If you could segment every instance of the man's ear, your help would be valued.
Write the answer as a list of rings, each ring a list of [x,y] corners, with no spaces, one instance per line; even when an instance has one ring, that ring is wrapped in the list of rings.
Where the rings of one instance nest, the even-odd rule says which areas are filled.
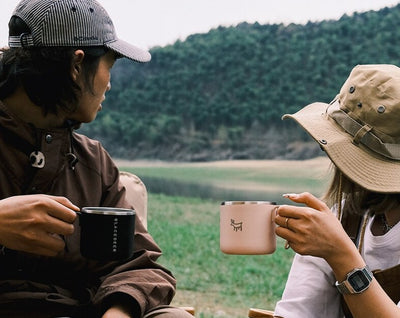
[[[74,53],[72,61],[71,70],[71,74],[74,81],[77,81],[82,74],[82,64],[85,54],[83,50],[76,50]]]

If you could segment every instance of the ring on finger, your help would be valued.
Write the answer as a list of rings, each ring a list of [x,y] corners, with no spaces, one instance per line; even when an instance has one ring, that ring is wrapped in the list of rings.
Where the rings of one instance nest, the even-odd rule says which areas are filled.
[[[285,220],[285,227],[288,228],[288,223],[289,219],[288,216]]]
[[[286,240],[284,248],[287,249],[291,248],[290,247],[290,245],[289,241]]]

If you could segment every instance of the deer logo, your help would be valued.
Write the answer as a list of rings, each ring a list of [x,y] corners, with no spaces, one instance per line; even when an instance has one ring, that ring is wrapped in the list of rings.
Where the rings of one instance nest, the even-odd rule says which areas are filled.
[[[231,219],[231,223],[230,225],[234,228],[232,229],[236,232],[240,230],[241,232],[242,230],[242,226],[243,222],[235,222],[235,220],[233,219]]]

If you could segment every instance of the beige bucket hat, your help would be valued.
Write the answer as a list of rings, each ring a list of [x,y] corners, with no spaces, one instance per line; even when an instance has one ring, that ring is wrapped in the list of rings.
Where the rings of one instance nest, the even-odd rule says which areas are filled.
[[[354,182],[362,187],[371,191],[385,193],[400,193],[400,68],[394,65],[381,64],[377,65],[359,65],[354,67],[334,101],[329,104],[317,102],[309,105],[292,115],[288,114],[284,115],[283,119],[292,118],[302,126],[319,144],[339,170]]]

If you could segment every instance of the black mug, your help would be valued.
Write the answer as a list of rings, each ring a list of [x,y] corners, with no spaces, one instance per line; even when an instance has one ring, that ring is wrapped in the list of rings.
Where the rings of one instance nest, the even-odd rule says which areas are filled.
[[[83,256],[90,259],[99,260],[119,260],[126,259],[132,256],[134,251],[135,210],[129,209],[107,207],[83,207],[79,213],[80,234],[80,249]]]

